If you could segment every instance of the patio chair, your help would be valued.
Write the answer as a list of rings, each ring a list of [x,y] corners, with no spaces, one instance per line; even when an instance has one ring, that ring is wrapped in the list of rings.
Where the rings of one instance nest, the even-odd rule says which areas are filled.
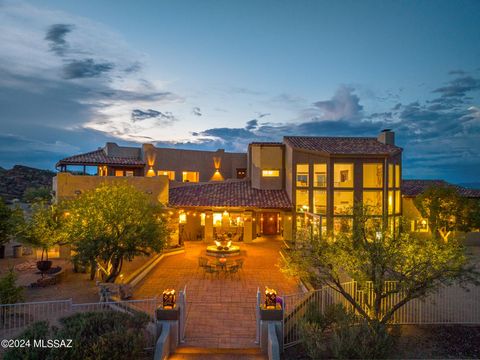
[[[203,257],[199,257],[198,259],[199,267],[204,267],[208,265],[208,259]]]
[[[209,265],[205,265],[204,267],[205,272],[204,275],[210,274],[208,275],[219,275],[219,271],[216,267]]]
[[[239,267],[239,270],[243,270],[244,259],[236,259],[235,261],[236,265],[240,266]]]
[[[225,274],[233,277],[233,275],[238,274],[239,269],[239,265],[232,265],[232,266],[226,269]]]

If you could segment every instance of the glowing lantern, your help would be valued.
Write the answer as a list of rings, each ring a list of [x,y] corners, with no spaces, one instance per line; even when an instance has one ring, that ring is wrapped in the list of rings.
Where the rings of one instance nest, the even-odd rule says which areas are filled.
[[[166,309],[173,309],[175,306],[176,299],[175,290],[173,289],[167,289],[165,290],[164,290],[162,295],[163,304],[163,308]]]

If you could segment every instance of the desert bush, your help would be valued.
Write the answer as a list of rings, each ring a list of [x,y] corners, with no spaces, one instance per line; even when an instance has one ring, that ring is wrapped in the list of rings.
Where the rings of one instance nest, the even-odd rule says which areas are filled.
[[[72,348],[24,348],[12,349],[5,354],[5,360],[62,360],[66,359],[73,360],[103,360],[112,359],[127,360],[141,358],[145,347],[145,327],[149,319],[143,312],[133,315],[112,311],[80,313],[61,319],[59,328],[50,325],[46,322],[38,322],[29,327],[18,339],[30,339],[33,344],[33,339],[57,339],[61,340],[72,339]]]

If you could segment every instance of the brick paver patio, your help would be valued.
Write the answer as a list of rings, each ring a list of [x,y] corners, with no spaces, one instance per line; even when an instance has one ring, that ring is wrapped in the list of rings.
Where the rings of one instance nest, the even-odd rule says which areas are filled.
[[[290,278],[281,273],[277,265],[280,259],[279,250],[282,242],[274,238],[261,238],[249,244],[240,243],[241,254],[245,261],[243,270],[238,275],[232,278],[224,276],[205,276],[203,270],[198,265],[198,256],[205,256],[206,243],[198,242],[189,242],[185,244],[186,253],[167,257],[166,256],[137,288],[135,292],[135,298],[145,298],[159,296],[165,288],[173,288],[178,291],[187,285],[187,312],[186,345],[200,347],[225,348],[250,348],[255,347],[255,308],[257,287],[263,292],[264,286],[275,288],[279,294],[288,294],[300,291],[297,279]]]

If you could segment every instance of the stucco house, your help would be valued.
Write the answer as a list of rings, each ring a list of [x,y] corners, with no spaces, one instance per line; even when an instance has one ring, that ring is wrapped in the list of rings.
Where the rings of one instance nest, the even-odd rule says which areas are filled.
[[[405,208],[415,222],[422,221],[411,208],[411,198],[419,193],[412,190],[419,181],[402,181],[402,148],[396,146],[394,132],[390,130],[384,130],[375,137],[325,137],[285,136],[282,142],[251,142],[246,153],[231,153],[220,149],[216,151],[204,151],[164,148],[158,148],[150,144],[144,144],[140,147],[123,147],[111,142],[94,151],[65,158],[59,161],[56,166],[59,172],[54,180],[53,188],[57,201],[74,197],[104,182],[126,181],[148,194],[152,200],[164,204],[178,215],[178,241],[197,240],[212,241],[220,234],[229,233],[233,239],[248,242],[261,235],[277,235],[286,240],[292,240],[295,229],[314,222],[321,234],[336,233],[344,226],[352,226],[352,208],[357,202],[369,205],[372,217],[383,220],[384,226],[394,230]],[[480,197],[474,190],[471,195]]]

